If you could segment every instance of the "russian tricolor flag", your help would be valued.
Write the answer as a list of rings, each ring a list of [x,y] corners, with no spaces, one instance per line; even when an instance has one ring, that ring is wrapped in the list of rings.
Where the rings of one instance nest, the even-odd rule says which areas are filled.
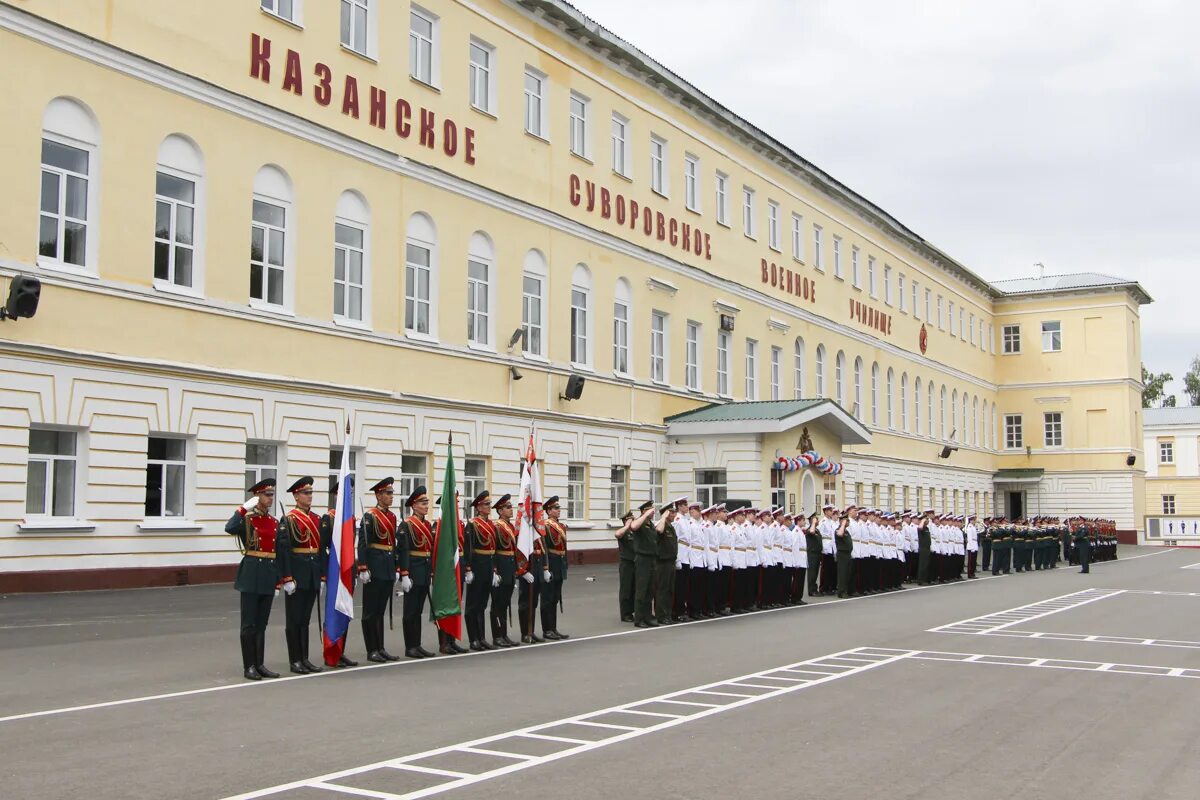
[[[353,600],[353,587],[355,563],[355,518],[353,512],[353,478],[350,472],[350,453],[349,436],[347,436],[342,455],[335,512],[335,520],[326,574],[325,614],[323,636],[324,663],[332,667],[338,664],[344,650],[346,632],[354,615]]]

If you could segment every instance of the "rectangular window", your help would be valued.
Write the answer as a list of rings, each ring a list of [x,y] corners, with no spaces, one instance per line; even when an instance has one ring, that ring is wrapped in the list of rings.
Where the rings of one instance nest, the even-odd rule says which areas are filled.
[[[842,238],[835,235],[833,238],[833,274],[835,278],[843,278],[841,254],[842,250]]]
[[[340,447],[332,447],[329,452],[328,494],[327,498],[329,510],[336,509],[343,452]],[[351,448],[349,452],[349,472],[353,479],[352,488],[360,485],[358,470],[360,462],[359,451]],[[355,508],[355,498],[351,497],[347,499],[351,508]]]
[[[1162,495],[1162,513],[1165,515],[1174,515],[1176,512],[1176,496],[1172,494],[1173,495]]]
[[[667,323],[666,313],[653,311],[651,317],[651,353],[650,374],[651,380],[661,383],[665,383],[667,379],[666,369]]]
[[[727,499],[727,474],[725,469],[702,469],[694,471],[694,481],[696,500],[703,508],[723,502]]]
[[[1161,441],[1159,444],[1159,463],[1164,464],[1174,464],[1173,451],[1173,441]]]
[[[770,469],[770,500],[772,508],[783,507],[786,502],[786,474],[783,470],[777,469]]]
[[[974,346],[976,344],[975,323],[975,317],[974,313],[969,313],[969,334],[970,344]]]
[[[961,341],[966,341],[967,332],[966,329],[966,322],[964,316],[964,310],[960,305],[959,309],[957,323],[957,333]]]
[[[818,225],[813,225],[813,234],[814,256],[813,260],[815,268],[820,271],[824,270],[823,254],[822,249],[822,237],[823,229]]]
[[[700,391],[700,334],[701,326],[698,322],[688,321],[686,329],[685,375],[686,385],[689,390]]]
[[[290,22],[296,23],[294,3],[294,0],[261,0],[261,8],[265,11]]]
[[[773,201],[768,201],[768,244],[770,248],[777,251],[781,251],[780,212],[779,204]]]
[[[755,191],[749,187],[743,186],[743,221],[744,235],[752,239],[756,238],[755,215],[754,203],[755,201]]]
[[[626,509],[628,485],[628,466],[612,466],[610,470],[610,519],[619,520]]]
[[[612,119],[612,171],[624,177],[628,177],[629,153],[630,142],[629,137],[629,120],[621,115],[614,112]]]
[[[526,332],[526,341],[524,347],[526,353],[539,356],[544,355],[543,346],[543,334],[544,330],[543,315],[543,281],[540,277],[526,273],[523,277],[523,298],[522,319]]]
[[[656,507],[660,507],[664,504],[665,484],[665,470],[660,468],[651,468],[649,471],[649,486],[650,500]]]
[[[718,171],[715,176],[716,208],[716,219],[719,224],[729,226],[728,176]]]
[[[699,171],[699,158],[691,154],[686,154],[684,175],[685,183],[685,205],[688,210],[699,212],[700,208],[698,177]]]
[[[410,12],[410,75],[421,82],[433,86],[435,81],[437,18],[428,12],[413,7]]]
[[[730,386],[729,363],[730,354],[729,350],[730,344],[730,334],[724,331],[719,331],[717,335],[717,362],[716,366],[717,384],[717,391],[720,396],[730,396]]]
[[[914,318],[919,320],[922,318],[920,313],[918,301],[919,295],[919,283],[915,280],[913,280],[911,286],[911,305]]]
[[[473,38],[469,41],[469,101],[473,108],[489,113],[494,113],[494,95],[495,87],[493,73],[493,66],[495,58],[495,48]]]
[[[906,280],[904,275],[900,274],[898,277],[897,288],[898,286],[897,294],[900,312],[902,313],[906,312]]]
[[[937,322],[939,330],[945,330],[945,326],[943,302],[943,297],[939,295],[937,298]]]
[[[1005,354],[1019,354],[1021,351],[1020,326],[1016,324],[1002,326],[1002,352]]]
[[[992,323],[988,323],[988,351],[994,353],[994,327]]]
[[[590,107],[590,100],[577,92],[572,91],[570,95],[569,107],[570,127],[570,148],[572,153],[585,158],[589,157],[588,131]]]
[[[365,233],[360,227],[335,222],[335,250],[334,317],[356,321],[363,321]]]
[[[487,458],[467,456],[463,463],[462,484],[460,489],[462,506],[459,512],[463,521],[468,520],[474,516],[474,509],[472,505],[474,498],[487,489],[487,471],[488,463]]]
[[[927,288],[924,292],[924,319],[932,324],[933,318],[931,312],[931,299],[932,295],[931,290]]]
[[[836,477],[826,477],[823,482],[822,493],[822,500],[823,504],[838,505],[837,492],[837,481]]]
[[[885,264],[883,272],[883,277],[884,299],[885,304],[891,306],[893,303],[892,292],[891,267]]]
[[[278,307],[284,304],[285,257],[286,249],[286,209],[281,206],[255,199],[253,205],[252,237],[250,258],[251,278],[250,298]]]
[[[855,288],[862,289],[860,262],[860,249],[856,246],[852,246],[851,251],[851,280],[852,284]]]
[[[794,259],[801,261],[803,260],[803,236],[802,234],[803,220],[801,216],[797,214],[793,214],[791,235],[792,243],[792,254]]]
[[[431,331],[431,249],[409,241],[406,246],[405,325],[407,331],[424,335],[429,335]]]
[[[547,138],[545,129],[546,109],[545,93],[546,85],[546,75],[526,65],[524,79],[525,131],[540,138]]]
[[[154,254],[154,280],[189,288],[193,286],[193,264],[194,260],[196,207],[195,202],[196,185],[194,181],[160,171],[156,175],[156,208]]]
[[[401,499],[406,498],[419,486],[428,485],[428,456],[420,454],[403,454],[401,461],[401,473],[397,488],[396,497]]]
[[[342,45],[363,55],[367,54],[368,31],[370,8],[370,0],[341,0],[340,28]]]
[[[186,439],[161,437],[151,435],[148,439],[145,508],[145,517],[171,517],[182,518],[185,514],[184,509],[186,477]]]
[[[1063,433],[1062,412],[1046,412],[1044,415],[1044,442],[1046,447],[1061,447],[1063,444]]]
[[[667,142],[662,138],[651,135],[650,152],[651,190],[666,197],[668,184],[667,167]]]
[[[867,279],[869,295],[873,298],[877,297],[876,264],[876,259],[872,256],[868,256],[867,261]]]
[[[581,520],[587,518],[585,497],[586,493],[586,476],[587,464],[573,463],[568,465],[566,515],[570,519]]]
[[[245,484],[247,488],[265,479],[278,479],[279,455],[279,446],[271,443],[247,442],[245,450],[245,463],[244,474]]]
[[[955,320],[955,305],[953,301],[949,301],[948,306],[948,316],[949,332],[952,337],[956,335]]]
[[[748,338],[746,342],[745,367],[745,396],[746,400],[757,400],[757,341]]]
[[[781,399],[781,371],[782,349],[774,345],[771,349],[770,400],[776,401]]]
[[[1024,447],[1021,415],[1005,415],[1004,419],[1005,431],[1005,445],[1007,449],[1019,449]]]
[[[75,513],[76,478],[78,463],[78,436],[75,432],[38,428],[30,428],[26,488],[26,514],[60,517],[73,517]]]
[[[1042,340],[1042,344],[1043,352],[1060,352],[1062,348],[1062,342],[1061,323],[1057,321],[1041,322]]]
[[[490,264],[473,258],[468,258],[467,301],[468,342],[486,347],[490,344],[490,327],[489,282]]]
[[[981,350],[987,350],[984,328],[984,323],[981,318],[978,323],[978,344]]]
[[[614,305],[613,342],[613,355],[614,371],[623,374],[629,374],[629,317],[630,309],[628,304],[623,300],[615,300]]]
[[[588,302],[589,298],[587,290],[573,285],[571,296],[571,362],[577,364],[586,365],[590,363],[590,350],[588,340]]]

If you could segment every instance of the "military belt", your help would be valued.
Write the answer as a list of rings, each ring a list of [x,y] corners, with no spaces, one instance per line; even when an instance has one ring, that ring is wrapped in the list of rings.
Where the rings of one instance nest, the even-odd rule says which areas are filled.
[[[409,551],[409,557],[430,557],[430,551]]]
[[[394,545],[375,544],[371,544],[367,546],[372,549],[387,551],[390,551],[394,549]]]
[[[496,550],[495,554],[499,556],[513,556],[515,551],[510,550]]]
[[[732,548],[729,546],[721,546],[720,545],[719,550],[729,550]]]
[[[255,550],[247,550],[243,555],[259,558],[264,558],[271,559],[275,558],[276,554],[272,552],[259,551]]]
[[[548,551],[552,554],[561,556],[566,554],[566,549],[556,549],[552,548]]]
[[[487,556],[488,555],[493,555],[497,552],[494,550],[474,550],[473,555]]]
[[[319,550],[316,548],[293,548],[291,552],[294,554],[316,554]]]

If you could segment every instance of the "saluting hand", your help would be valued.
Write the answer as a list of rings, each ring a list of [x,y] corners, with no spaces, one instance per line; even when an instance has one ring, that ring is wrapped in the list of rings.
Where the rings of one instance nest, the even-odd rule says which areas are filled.
[[[259,505],[259,498],[256,496],[254,496],[241,505],[243,509],[248,512],[252,510]]]

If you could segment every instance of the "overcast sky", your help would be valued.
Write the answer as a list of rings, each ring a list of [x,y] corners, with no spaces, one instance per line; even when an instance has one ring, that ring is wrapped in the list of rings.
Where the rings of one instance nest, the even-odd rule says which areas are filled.
[[[1041,261],[1049,274],[1095,271],[1139,280],[1156,302],[1142,308],[1143,356],[1148,369],[1176,376],[1168,389],[1182,394],[1182,376],[1200,348],[1200,310],[1195,306],[1200,232],[1200,63],[1195,39],[1200,29],[1200,4],[1190,0],[1011,0],[999,4],[956,0],[652,0],[571,0],[576,7],[880,206],[928,240],[989,280],[1032,275]]]

